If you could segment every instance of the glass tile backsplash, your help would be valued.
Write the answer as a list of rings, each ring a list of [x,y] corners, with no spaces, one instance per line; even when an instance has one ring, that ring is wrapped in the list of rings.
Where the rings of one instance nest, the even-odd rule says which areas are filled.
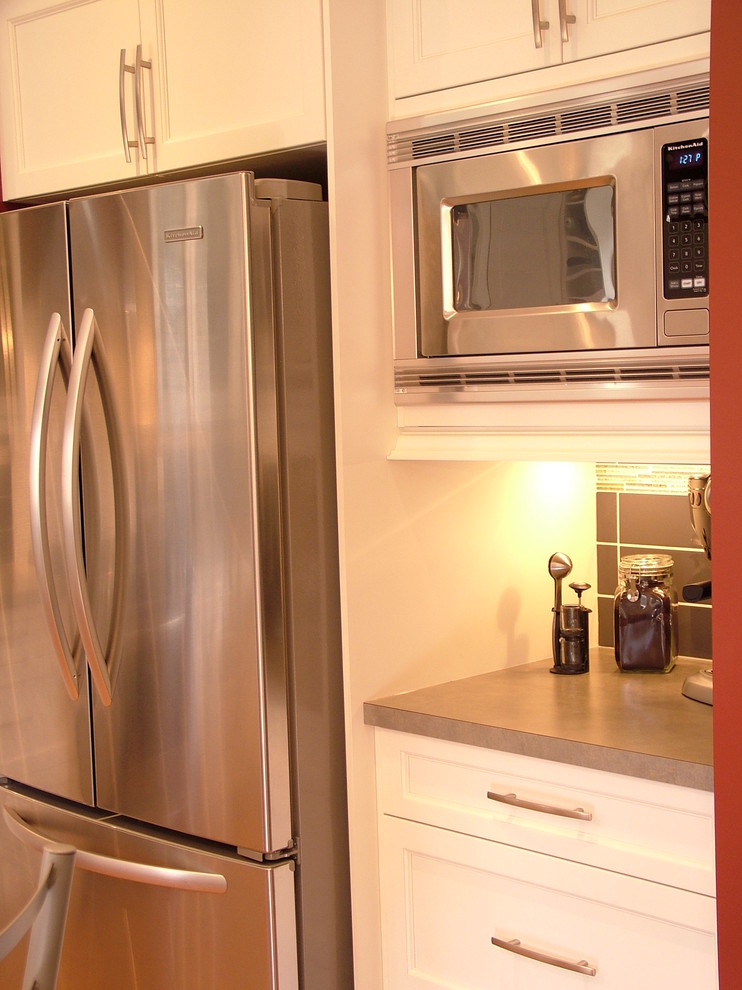
[[[692,529],[687,494],[687,477],[708,471],[708,467],[684,466],[672,469],[665,466],[653,473],[648,466],[635,466],[620,470],[618,465],[598,465],[596,477],[597,542],[597,599],[599,644],[613,647],[613,597],[617,586],[618,563],[621,556],[637,553],[654,552],[670,553],[674,561],[674,580],[679,596],[678,621],[678,645],[680,655],[711,659],[711,602],[694,604],[682,602],[682,589],[685,584],[710,580],[711,566]]]

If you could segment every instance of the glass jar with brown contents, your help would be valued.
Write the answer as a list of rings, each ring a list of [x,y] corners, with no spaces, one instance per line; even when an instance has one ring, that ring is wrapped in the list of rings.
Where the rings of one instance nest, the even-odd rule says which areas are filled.
[[[622,557],[619,564],[619,582],[614,601],[614,637],[616,662],[620,670],[667,672],[674,666],[677,654],[677,595],[673,583],[673,558],[665,554],[645,554]]]

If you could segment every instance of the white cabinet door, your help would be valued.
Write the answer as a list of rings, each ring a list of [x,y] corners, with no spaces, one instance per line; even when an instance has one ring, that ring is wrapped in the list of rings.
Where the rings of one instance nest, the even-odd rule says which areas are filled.
[[[584,59],[675,39],[708,31],[710,27],[710,4],[705,0],[566,0],[566,9],[575,19],[575,23],[564,26],[565,38],[563,56],[565,61]]]
[[[380,823],[380,840],[385,990],[431,990],[442,987],[458,990],[490,990],[495,987],[523,990],[563,990],[593,983],[607,990],[654,990],[658,987],[692,987],[696,990],[716,990],[715,899],[706,896],[384,815]]]
[[[449,0],[388,0],[388,19],[391,84],[393,96],[398,99],[544,67],[561,58],[559,36],[553,25],[538,27],[547,20],[534,11],[544,11],[550,0],[465,0],[454,3]]]
[[[155,167],[157,172],[320,142],[325,139],[321,3],[317,0],[273,0],[269,3],[223,0],[140,0],[145,59],[151,60],[154,86]]]
[[[401,99],[529,72],[533,70],[639,48],[694,35],[710,30],[710,0],[460,0],[388,0],[388,19],[390,62],[390,92],[392,99]],[[622,71],[630,71],[638,67],[627,63]]]
[[[0,142],[4,198],[12,200],[126,180],[144,175],[320,143],[325,140],[323,46],[321,0],[251,0],[237,4],[229,0],[72,0],[53,4],[48,0],[8,0],[2,4],[0,16]],[[135,81],[138,77],[143,128],[137,126]],[[129,143],[145,145],[129,148],[130,162],[126,162],[121,106]],[[134,72],[139,44],[142,72]],[[122,48],[128,68],[120,71]]]
[[[127,62],[132,65],[139,36],[138,0],[72,0],[51,5],[48,0],[7,0],[2,5],[0,39],[0,141],[4,195],[8,200],[28,197],[46,192],[135,177],[144,170],[136,149],[131,149],[131,162],[127,164],[123,147],[119,84],[120,52],[125,47]],[[133,73],[124,71],[124,96],[129,137],[136,138]]]

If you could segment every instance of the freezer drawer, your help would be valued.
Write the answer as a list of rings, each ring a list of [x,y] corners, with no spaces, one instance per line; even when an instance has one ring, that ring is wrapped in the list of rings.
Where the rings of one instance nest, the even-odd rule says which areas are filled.
[[[1,787],[0,794],[0,928],[21,907],[38,881],[40,853],[23,843],[9,829],[4,809],[11,809],[37,831],[93,853],[139,863],[224,877],[226,890],[212,893],[172,888],[97,874],[76,866],[57,990],[211,990],[219,986],[255,990],[298,990],[293,868],[289,862],[268,866],[252,863],[219,848],[173,840],[112,818],[99,817],[43,802],[21,788]],[[20,988],[27,945],[26,939],[0,965],[0,987]]]

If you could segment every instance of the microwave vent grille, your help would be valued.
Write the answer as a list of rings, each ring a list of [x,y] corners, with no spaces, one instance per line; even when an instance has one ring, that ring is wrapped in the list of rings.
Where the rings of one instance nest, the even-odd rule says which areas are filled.
[[[672,115],[673,102],[671,94],[660,94],[650,97],[621,101],[616,104],[616,122],[620,124],[653,119]]]
[[[561,133],[571,133],[584,130],[592,130],[600,128],[609,127],[615,123],[612,105],[602,104],[596,106],[564,111],[560,113]]]
[[[436,370],[395,369],[395,391],[399,394],[449,393],[472,392],[505,389],[512,387],[578,386],[627,384],[641,382],[654,383],[708,381],[708,364],[699,363],[685,366],[671,365],[658,366],[652,364],[623,367],[608,364],[602,367],[528,368],[519,369],[497,368],[440,369]]]
[[[531,117],[521,120],[514,120],[506,124],[508,139],[508,143],[518,142],[557,135],[560,129],[558,115],[553,114],[536,117]]]
[[[700,82],[696,79],[690,83],[686,80],[668,88],[667,83],[655,88],[646,87],[606,99],[541,107],[517,116],[500,114],[451,125],[406,131],[389,131],[387,138],[387,158],[390,165],[420,160],[437,160],[443,157],[579,132],[588,132],[614,127],[625,127],[662,118],[669,119],[688,112],[707,112],[709,105],[709,87],[707,81]]]

